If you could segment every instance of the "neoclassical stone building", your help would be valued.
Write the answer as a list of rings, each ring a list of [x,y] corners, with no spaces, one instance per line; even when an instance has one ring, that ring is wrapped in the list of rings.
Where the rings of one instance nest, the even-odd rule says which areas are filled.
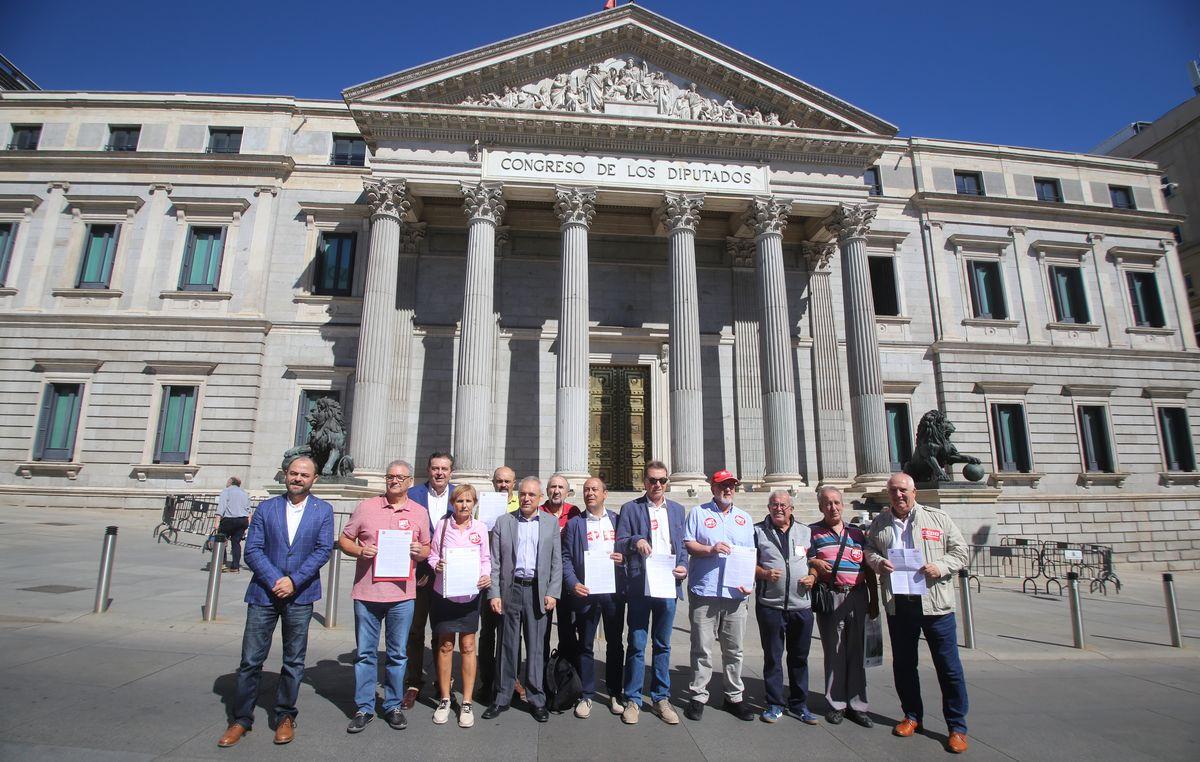
[[[281,452],[306,437],[304,413],[323,396],[344,405],[357,474],[375,483],[388,460],[452,449],[459,481],[481,481],[501,462],[523,473],[603,474],[617,490],[636,487],[646,457],[663,458],[685,500],[709,470],[728,465],[747,482],[749,504],[768,487],[791,487],[807,511],[816,485],[830,483],[869,494],[907,457],[920,414],[941,406],[955,423],[958,448],[983,459],[996,512],[973,536],[1041,536],[1113,544],[1124,561],[1194,567],[1200,557],[1194,411],[1200,368],[1166,205],[1152,162],[900,136],[895,125],[636,5],[625,5],[349,88],[337,103],[270,97],[16,91],[0,95],[0,235],[1,491],[4,504],[156,507],[166,493],[216,491],[233,472],[259,493],[273,485]]]

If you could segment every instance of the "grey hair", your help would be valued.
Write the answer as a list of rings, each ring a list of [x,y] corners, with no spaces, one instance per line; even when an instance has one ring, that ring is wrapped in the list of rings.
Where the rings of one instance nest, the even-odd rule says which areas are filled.
[[[824,496],[832,492],[837,493],[839,497],[843,497],[843,493],[841,489],[831,485],[827,485],[820,487],[817,491],[818,501]]]
[[[413,468],[410,463],[402,459],[395,459],[388,463],[384,471],[386,472],[397,466],[403,466],[411,477],[413,474]]]
[[[564,480],[567,484],[569,489],[570,482],[564,474],[557,472],[550,476],[547,480],[547,484],[555,478],[560,478]]]
[[[524,487],[527,482],[533,482],[538,484],[540,494],[542,488],[542,482],[538,477],[534,476],[526,476],[520,480],[518,486],[518,490]]]
[[[793,505],[792,495],[787,489],[779,489],[769,493],[768,502],[773,501],[777,498],[782,497],[787,499],[789,505]]]

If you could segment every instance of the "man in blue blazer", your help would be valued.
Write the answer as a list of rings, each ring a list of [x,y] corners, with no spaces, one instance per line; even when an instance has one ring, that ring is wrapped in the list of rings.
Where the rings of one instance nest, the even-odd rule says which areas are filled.
[[[303,677],[309,627],[314,602],[321,598],[320,570],[331,556],[334,538],[333,506],[309,493],[318,473],[313,459],[301,455],[286,466],[286,496],[277,496],[262,502],[251,518],[245,548],[245,562],[253,574],[246,592],[247,613],[231,723],[218,743],[222,747],[234,746],[252,727],[262,668],[269,651],[276,623],[282,621],[283,661],[276,694],[274,713],[277,724],[274,743],[287,744],[294,738],[297,696]]]
[[[625,563],[628,634],[624,679],[625,706],[621,718],[627,724],[637,723],[641,708],[644,676],[644,655],[648,631],[653,645],[651,703],[652,711],[668,724],[679,724],[679,717],[669,702],[670,686],[669,679],[670,641],[677,600],[682,597],[682,581],[687,575],[687,552],[684,542],[685,512],[683,506],[664,497],[669,473],[661,461],[649,461],[645,469],[645,495],[623,505],[618,522],[615,550],[623,555]],[[648,594],[644,559],[652,554],[673,556],[675,562],[674,571],[676,596],[672,598],[656,598]]]
[[[430,610],[433,573],[424,562],[417,567],[417,586],[413,609],[413,614],[406,650],[408,660],[406,668],[405,681],[406,688],[401,705],[402,710],[410,711],[414,706],[424,682],[424,661],[428,616]],[[455,458],[448,452],[435,451],[427,458],[427,481],[408,490],[407,497],[427,509],[430,519],[429,525],[433,527],[444,517],[453,513],[448,500],[456,485],[450,482]]]

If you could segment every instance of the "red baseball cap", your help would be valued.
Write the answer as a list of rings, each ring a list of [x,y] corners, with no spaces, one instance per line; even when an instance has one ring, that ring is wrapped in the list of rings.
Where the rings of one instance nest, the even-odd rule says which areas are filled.
[[[710,480],[711,484],[724,484],[732,481],[736,484],[740,484],[740,482],[735,475],[726,469],[722,469],[713,473]]]

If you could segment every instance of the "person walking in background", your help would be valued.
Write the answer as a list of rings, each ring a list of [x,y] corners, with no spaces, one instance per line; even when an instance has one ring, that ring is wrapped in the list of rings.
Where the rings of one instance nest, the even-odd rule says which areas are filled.
[[[217,499],[218,533],[227,537],[230,543],[230,557],[226,566],[222,568],[223,572],[239,573],[242,553],[242,540],[249,525],[250,505],[250,498],[246,491],[242,489],[240,477],[232,476],[228,479],[226,488],[219,494]]]

